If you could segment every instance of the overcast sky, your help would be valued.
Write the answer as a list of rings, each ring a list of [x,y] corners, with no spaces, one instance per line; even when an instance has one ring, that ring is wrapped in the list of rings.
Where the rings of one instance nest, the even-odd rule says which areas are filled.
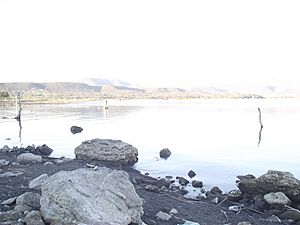
[[[23,81],[43,82],[48,81],[72,81],[89,77],[110,78],[119,79],[143,86],[167,86],[192,87],[219,84],[237,84],[254,81],[269,82],[300,81],[300,0],[279,1],[275,0],[255,0],[247,1],[239,0],[201,1],[153,0],[149,1],[137,0],[104,1],[94,0],[0,0],[0,82]]]

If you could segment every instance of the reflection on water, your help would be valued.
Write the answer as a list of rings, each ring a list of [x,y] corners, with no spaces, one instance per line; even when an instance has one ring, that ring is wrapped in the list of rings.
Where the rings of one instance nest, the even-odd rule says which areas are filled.
[[[21,145],[25,146],[33,144],[38,145],[46,144],[55,150],[52,156],[59,156],[74,157],[74,148],[79,145],[82,141],[94,138],[104,138],[119,139],[136,146],[139,150],[139,161],[134,167],[153,176],[177,175],[187,177],[187,172],[191,169],[197,173],[196,179],[202,180],[207,187],[217,185],[227,189],[234,188],[235,179],[236,175],[252,173],[257,176],[269,169],[288,170],[300,177],[300,169],[298,165],[300,144],[298,136],[298,129],[300,125],[300,100],[209,100],[187,101],[148,101],[137,101],[109,102],[109,107],[105,110],[105,102],[61,105],[23,105],[22,120],[19,124],[14,120],[8,120],[0,119],[0,145]],[[262,142],[262,125],[259,131],[259,140],[257,140],[257,104],[263,109],[264,135]],[[173,152],[168,160],[156,160],[162,148],[168,148]],[[0,108],[1,116],[9,116],[14,114],[14,108]],[[84,128],[81,133],[74,135],[70,132],[70,127],[74,125]],[[259,143],[259,151],[256,147]]]

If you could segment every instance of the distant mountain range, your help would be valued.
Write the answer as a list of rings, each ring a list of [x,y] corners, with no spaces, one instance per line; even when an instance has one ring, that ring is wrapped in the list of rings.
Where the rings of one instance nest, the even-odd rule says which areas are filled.
[[[275,84],[260,84],[250,83],[242,85],[222,85],[210,87],[203,87],[189,90],[178,88],[137,88],[127,82],[119,80],[102,79],[94,78],[90,78],[76,82],[64,82],[42,83],[25,82],[7,83],[0,83],[0,91],[14,92],[19,91],[33,95],[37,95],[41,93],[54,93],[61,96],[64,92],[64,96],[69,95],[75,95],[80,98],[82,96],[103,96],[113,98],[224,98],[228,97],[239,98],[252,98],[275,97],[300,97],[300,85],[290,82]]]

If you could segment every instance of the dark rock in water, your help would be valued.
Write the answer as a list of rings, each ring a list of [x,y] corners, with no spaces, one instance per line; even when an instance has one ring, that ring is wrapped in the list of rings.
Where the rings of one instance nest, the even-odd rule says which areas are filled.
[[[203,186],[203,182],[201,181],[193,180],[192,182],[192,186],[198,188],[202,188]]]
[[[169,180],[173,178],[173,176],[167,176],[169,175],[165,176],[165,178]]]
[[[197,175],[196,174],[193,170],[192,170],[191,169],[188,173],[188,175],[191,179],[192,178]]]
[[[255,179],[247,180],[241,180],[238,185],[239,189],[243,192],[253,196],[261,194],[266,194],[272,192],[283,192],[290,200],[298,202],[300,201],[300,181],[295,178],[291,173],[287,172],[269,170],[267,173]]]
[[[76,126],[72,126],[70,129],[73,134],[81,133],[83,129],[83,128]]]
[[[228,192],[227,197],[229,201],[237,202],[241,200],[243,198],[243,194],[242,193],[239,189],[234,189],[236,190],[232,190]]]
[[[165,148],[161,150],[160,153],[159,152],[161,158],[167,159],[171,154],[171,151],[167,148]]]
[[[178,177],[179,184],[184,185],[182,186],[186,186],[189,182],[188,180],[183,177]]]
[[[222,190],[218,187],[217,186],[213,187],[210,191],[210,193],[215,194],[213,195],[218,195],[222,194]]]
[[[44,144],[41,146],[36,147],[35,152],[36,150],[37,154],[44,155],[50,155],[53,151],[54,150],[50,148],[45,144]]]

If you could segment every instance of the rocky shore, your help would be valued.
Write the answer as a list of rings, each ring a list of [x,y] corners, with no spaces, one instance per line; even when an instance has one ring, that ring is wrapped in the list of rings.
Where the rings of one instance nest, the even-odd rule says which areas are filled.
[[[217,186],[209,190],[203,190],[203,182],[195,180],[191,182],[193,190],[186,188],[189,182],[196,174],[192,171],[187,171],[187,177],[173,177],[169,176],[157,179],[141,173],[131,167],[137,160],[138,153],[135,147],[127,143],[115,140],[92,139],[83,143],[75,149],[76,159],[58,158],[49,157],[53,150],[46,145],[40,146],[29,146],[25,148],[10,148],[6,146],[0,149],[0,225],[9,224],[27,225],[60,224],[114,225],[132,224],[165,225],[169,224],[232,225],[300,224],[300,182],[291,173],[271,170],[256,179],[253,175],[238,176],[237,189],[224,194]],[[191,193],[196,190],[197,194]]]

